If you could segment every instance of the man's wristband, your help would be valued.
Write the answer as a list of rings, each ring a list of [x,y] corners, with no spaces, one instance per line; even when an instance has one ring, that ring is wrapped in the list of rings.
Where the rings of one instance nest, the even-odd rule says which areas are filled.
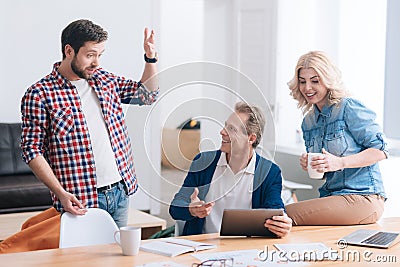
[[[153,58],[148,58],[146,54],[145,52],[144,57],[145,62],[150,63],[156,63],[158,61],[158,57],[157,53],[155,53],[155,57]]]

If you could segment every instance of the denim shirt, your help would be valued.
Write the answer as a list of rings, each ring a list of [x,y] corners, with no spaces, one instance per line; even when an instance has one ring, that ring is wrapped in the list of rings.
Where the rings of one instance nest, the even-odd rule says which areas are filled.
[[[368,148],[375,148],[383,151],[388,158],[387,144],[384,139],[384,135],[379,125],[375,122],[376,114],[358,101],[351,98],[344,98],[337,104],[322,107],[324,108],[320,112],[316,106],[304,117],[302,124],[303,137],[307,152],[321,152],[322,148],[335,156],[342,157],[358,153]],[[377,194],[386,197],[378,162],[367,167],[355,168],[348,168],[332,172],[326,172],[324,175],[325,182],[319,190],[321,197],[333,195],[354,194]]]

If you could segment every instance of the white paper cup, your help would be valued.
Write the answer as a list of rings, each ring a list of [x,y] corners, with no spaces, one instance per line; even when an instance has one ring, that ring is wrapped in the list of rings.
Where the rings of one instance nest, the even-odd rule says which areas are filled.
[[[116,231],[114,234],[114,238],[116,242],[122,249],[122,253],[125,255],[136,255],[138,254],[141,241],[141,228],[139,227],[125,226],[127,227],[121,227],[120,230]],[[116,237],[119,236],[119,238]]]
[[[318,172],[317,169],[312,169],[311,165],[310,164],[313,158],[317,156],[324,155],[321,153],[308,153],[308,164],[307,168],[309,176],[312,179],[322,179],[324,175],[324,173]]]

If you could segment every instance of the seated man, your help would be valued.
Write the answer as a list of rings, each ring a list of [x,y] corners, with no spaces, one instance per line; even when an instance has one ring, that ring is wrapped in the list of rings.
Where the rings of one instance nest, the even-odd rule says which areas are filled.
[[[275,164],[257,154],[254,150],[260,142],[265,124],[265,118],[259,108],[241,102],[236,104],[235,111],[229,117],[220,133],[222,138],[222,142],[220,150],[201,153],[194,158],[189,171],[180,190],[175,196],[170,206],[169,211],[173,219],[186,221],[182,235],[188,235],[219,232],[224,209],[285,208],[281,198],[282,180],[280,168]],[[275,216],[271,219],[266,220],[264,226],[279,237],[285,237],[291,231],[292,221],[286,214],[282,216]]]

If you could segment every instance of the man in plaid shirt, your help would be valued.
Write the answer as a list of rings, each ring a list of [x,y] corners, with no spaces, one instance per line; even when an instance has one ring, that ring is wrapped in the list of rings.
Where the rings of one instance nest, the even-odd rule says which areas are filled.
[[[22,123],[22,132],[21,145],[23,152],[23,157],[35,174],[51,191],[54,204],[57,210],[79,215],[85,214],[86,208],[97,207],[107,210],[113,217],[119,227],[126,225],[129,203],[129,196],[137,190],[137,184],[130,141],[124,119],[122,104],[152,104],[158,96],[158,82],[155,76],[157,71],[156,64],[157,59],[155,50],[154,33],[146,28],[144,34],[145,66],[141,81],[137,82],[108,72],[99,67],[99,60],[105,49],[105,45],[108,35],[101,27],[88,20],[78,20],[71,23],[63,30],[61,37],[63,60],[55,64],[51,73],[27,89],[21,103]]]

